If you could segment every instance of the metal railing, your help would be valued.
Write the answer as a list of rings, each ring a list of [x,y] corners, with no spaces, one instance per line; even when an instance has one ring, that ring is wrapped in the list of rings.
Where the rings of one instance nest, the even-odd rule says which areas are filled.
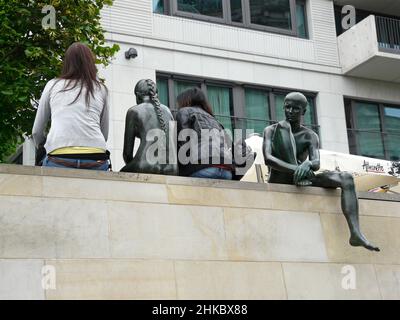
[[[256,133],[262,135],[265,128],[270,125],[277,123],[279,121],[262,119],[244,117],[230,116],[225,115],[215,114],[215,118],[224,125],[226,129],[234,130],[235,129],[252,130]],[[315,124],[311,125],[305,123],[304,126],[311,129],[319,135],[320,135],[320,126]],[[177,110],[171,110],[174,117],[176,117]]]
[[[379,48],[383,51],[386,51],[400,54],[400,20],[378,16],[375,17]]]

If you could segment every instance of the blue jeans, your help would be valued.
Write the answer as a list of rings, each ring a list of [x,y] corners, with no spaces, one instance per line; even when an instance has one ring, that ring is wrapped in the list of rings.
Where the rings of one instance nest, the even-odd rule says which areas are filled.
[[[228,170],[225,170],[221,168],[213,167],[209,167],[195,172],[191,175],[191,177],[202,178],[211,179],[215,179],[232,180],[232,172]]]
[[[104,171],[108,171],[109,167],[109,163],[110,162],[106,161],[103,163],[99,163],[95,160],[70,159],[66,158],[58,158],[57,156],[57,160],[61,160],[68,163],[70,165],[65,165],[51,161],[47,155],[43,161],[43,166],[46,167],[60,168],[77,169],[84,169],[91,170]],[[91,167],[85,167],[85,165],[89,165]]]

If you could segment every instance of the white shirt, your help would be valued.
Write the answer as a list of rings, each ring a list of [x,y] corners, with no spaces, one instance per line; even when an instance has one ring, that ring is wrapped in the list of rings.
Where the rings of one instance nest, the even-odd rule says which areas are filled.
[[[45,149],[48,154],[57,149],[65,147],[87,147],[100,148],[106,150],[106,142],[108,138],[109,124],[109,99],[107,89],[103,86],[94,88],[94,96],[90,97],[89,105],[86,104],[86,90],[84,87],[78,99],[73,103],[79,92],[80,88],[80,83],[75,89],[62,92],[69,80],[57,79],[53,79],[47,83],[40,100],[32,132],[33,139],[37,147],[42,143],[46,141]],[[45,133],[47,123],[51,118],[51,127],[46,140]]]

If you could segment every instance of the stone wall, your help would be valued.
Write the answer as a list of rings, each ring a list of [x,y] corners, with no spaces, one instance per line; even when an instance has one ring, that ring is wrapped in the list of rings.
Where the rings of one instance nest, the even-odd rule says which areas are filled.
[[[17,166],[0,166],[0,299],[245,299],[400,299],[400,202],[393,196],[360,194],[361,220],[362,229],[371,241],[382,248],[379,254],[348,246],[348,230],[340,209],[340,192],[314,188],[298,188],[290,186],[217,181],[187,178],[38,168]],[[344,290],[342,268],[348,264],[355,268],[356,290]],[[42,288],[44,266],[55,267],[56,290]]]

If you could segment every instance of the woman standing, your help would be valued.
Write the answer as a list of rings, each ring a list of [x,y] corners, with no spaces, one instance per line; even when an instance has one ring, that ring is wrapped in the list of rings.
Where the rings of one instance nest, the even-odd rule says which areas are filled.
[[[94,54],[87,46],[81,43],[75,43],[68,48],[65,56],[62,73],[59,77],[48,82],[41,96],[32,132],[33,139],[37,147],[46,141],[45,146],[47,155],[43,162],[43,166],[53,167],[87,169],[107,171],[109,167],[108,156],[106,152],[106,142],[108,137],[109,121],[108,91],[105,85],[101,83],[97,76],[97,71]],[[51,118],[51,127],[46,140],[45,131],[47,124]]]
[[[223,127],[214,117],[210,104],[209,104],[203,91],[198,88],[192,88],[182,93],[177,97],[178,111],[176,118],[178,131],[178,151],[179,171],[180,175],[202,178],[232,180],[233,176],[234,167],[232,163],[232,143],[225,133]],[[183,141],[182,137],[188,137]]]

